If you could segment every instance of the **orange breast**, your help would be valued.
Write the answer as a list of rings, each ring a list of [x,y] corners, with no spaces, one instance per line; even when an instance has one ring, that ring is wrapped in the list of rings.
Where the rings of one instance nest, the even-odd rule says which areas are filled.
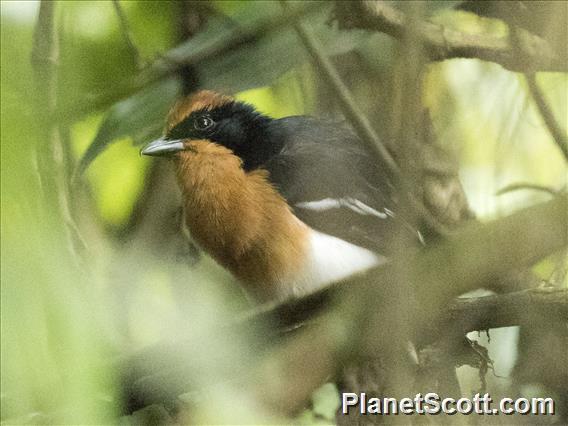
[[[245,173],[241,166],[241,160],[226,148],[207,141],[191,141],[191,150],[180,153],[177,162],[177,173],[184,200],[185,219],[192,236],[201,247],[242,281],[249,294],[259,301],[272,300],[282,285],[293,280],[294,275],[301,273],[308,249],[309,228],[295,217],[284,200],[270,183],[266,171],[262,170]]]

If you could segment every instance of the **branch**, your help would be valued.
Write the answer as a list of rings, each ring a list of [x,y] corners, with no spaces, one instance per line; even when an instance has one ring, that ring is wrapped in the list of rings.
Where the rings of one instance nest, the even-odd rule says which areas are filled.
[[[546,41],[541,38],[526,31],[522,32],[523,50],[518,51],[513,47],[508,39],[481,35],[474,35],[448,29],[443,26],[426,21],[421,21],[418,26],[417,31],[425,47],[427,53],[432,61],[440,61],[456,58],[475,58],[500,64],[505,68],[514,71],[538,70],[543,71],[566,71],[566,64],[552,50]],[[338,19],[342,28],[347,29],[357,28],[378,31],[389,35],[397,39],[401,39],[407,31],[408,16],[385,2],[379,1],[359,1],[348,2],[336,1],[336,11]]]
[[[426,306],[434,313],[443,311],[446,305],[452,298],[477,288],[484,283],[489,283],[511,272],[526,269],[543,258],[565,247],[568,243],[568,221],[566,217],[568,206],[567,196],[563,193],[552,200],[517,212],[509,216],[484,224],[472,224],[454,236],[447,237],[443,244],[426,250],[417,257],[415,267],[416,281],[415,285],[421,305]]]
[[[448,325],[456,332],[463,334],[473,331],[478,331],[524,324],[524,320],[536,316],[545,316],[551,321],[568,321],[568,288],[545,287],[529,289],[505,294],[470,298],[458,298],[451,302],[445,310],[440,315],[440,322]],[[266,307],[248,313],[241,319],[236,321],[231,327],[252,330],[261,330],[269,324],[269,329],[263,333],[263,338],[269,341],[301,325],[317,319],[330,305],[332,298],[329,290],[325,290],[317,294],[294,300],[276,306]]]
[[[221,331],[221,335],[229,339],[246,331],[255,335],[257,342],[253,349],[258,359],[258,352],[264,353],[268,347],[275,348],[282,359],[302,359],[302,365],[310,365],[307,375],[295,371],[292,387],[308,397],[311,391],[303,392],[302,388],[315,389],[331,375],[335,367],[329,360],[338,358],[338,343],[324,326],[326,319],[323,309],[329,310],[329,304],[318,305],[319,315],[315,315],[312,305],[299,316],[287,317],[290,311],[295,311],[298,305],[297,301],[279,306],[269,312],[262,312],[252,316],[245,322],[238,322]],[[444,321],[456,335],[524,324],[538,316],[550,322],[568,322],[568,289],[552,288],[539,288],[508,294],[455,300],[443,313]],[[119,371],[137,372],[123,381],[124,390],[130,397],[129,404],[124,410],[129,413],[154,403],[163,403],[174,400],[177,396],[190,390],[192,379],[191,374],[187,374],[187,360],[193,358],[184,354],[191,342],[170,346],[156,346],[123,361]],[[301,336],[292,337],[290,342],[283,345],[277,343],[282,342],[282,334],[298,327],[298,318],[304,326],[309,317],[311,323],[301,329]],[[242,368],[233,369],[234,375],[226,380],[246,375]],[[255,358],[250,361],[251,366],[258,366],[262,361]],[[207,345],[211,338],[208,334],[199,345]],[[448,336],[445,331],[435,333],[437,337]],[[332,352],[324,352],[327,346],[336,346]],[[279,398],[283,390],[275,390],[275,398]],[[320,358],[327,361],[323,364],[317,364]],[[231,356],[225,354],[226,361],[230,362]],[[267,322],[273,326],[266,329]]]
[[[556,320],[565,321],[568,315],[567,289],[541,289],[501,296],[453,301],[456,296],[480,287],[508,272],[525,268],[566,246],[568,226],[565,213],[568,205],[566,196],[562,195],[549,202],[540,204],[487,224],[472,224],[436,247],[429,248],[414,256],[410,255],[333,285],[313,295],[278,306],[268,307],[216,333],[209,332],[200,339],[166,346],[158,346],[122,361],[117,368],[125,374],[124,386],[127,396],[137,396],[130,400],[130,410],[187,392],[195,378],[195,365],[189,365],[187,359],[196,360],[195,348],[202,350],[207,346],[234,340],[238,331],[254,338],[249,345],[250,357],[247,365],[231,363],[230,356],[220,354],[219,365],[229,364],[230,378],[252,376],[255,383],[286,383],[261,394],[289,407],[299,407],[319,384],[321,378],[331,377],[346,351],[359,351],[353,339],[374,339],[389,323],[389,314],[398,304],[396,288],[404,283],[391,280],[398,263],[406,265],[412,290],[420,302],[419,306],[409,304],[413,310],[411,325],[414,336],[427,336],[431,341],[441,336],[431,331],[443,326],[454,325],[462,332],[516,324],[522,320],[530,304],[532,310],[545,313]],[[266,358],[267,347],[276,351],[273,358],[281,370],[269,361],[259,361],[259,353]],[[306,322],[283,342],[275,337]],[[364,329],[358,327],[360,316],[367,319]],[[271,368],[258,367],[268,362]],[[285,377],[273,377],[280,371]],[[266,323],[273,326],[267,330]]]
[[[547,321],[568,322],[568,288],[545,287],[532,289],[513,293],[473,298],[458,298],[449,308],[445,320],[464,333],[518,325],[522,325],[536,316],[547,318]]]
[[[455,236],[450,236],[441,244],[425,250],[412,261],[396,260],[408,268],[408,281],[399,280],[384,287],[383,283],[393,275],[383,274],[374,287],[369,284],[369,292],[361,295],[357,303],[365,308],[368,323],[377,325],[371,332],[367,339],[374,339],[375,347],[388,337],[388,333],[380,334],[384,326],[388,331],[391,311],[403,310],[402,319],[408,323],[409,333],[395,339],[408,337],[416,344],[422,346],[455,333],[444,314],[453,297],[480,287],[485,287],[512,271],[522,270],[567,245],[568,225],[566,218],[567,198],[563,195],[548,203],[544,203],[516,213],[505,218],[482,225],[471,225]],[[386,298],[384,311],[374,315],[369,301],[365,307],[365,300],[377,302],[386,295],[397,294],[401,295],[398,299]],[[363,341],[362,350],[372,346]],[[372,357],[373,352],[362,352]]]

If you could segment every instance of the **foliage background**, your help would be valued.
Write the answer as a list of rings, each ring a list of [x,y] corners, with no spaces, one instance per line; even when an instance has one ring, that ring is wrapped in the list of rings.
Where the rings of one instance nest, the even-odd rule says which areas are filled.
[[[2,292],[1,296],[2,372],[2,421],[6,423],[115,423],[119,415],[117,374],[107,361],[119,354],[130,353],[160,340],[195,336],[210,332],[246,306],[233,280],[207,257],[192,266],[176,233],[177,192],[167,163],[139,157],[139,145],[159,134],[166,112],[181,86],[174,76],[154,84],[112,107],[79,114],[72,110],[60,125],[73,215],[87,248],[80,255],[72,255],[63,225],[43,202],[36,164],[36,146],[45,143],[36,106],[34,79],[30,64],[33,32],[40,2],[1,1],[1,186]],[[545,192],[517,191],[496,197],[496,191],[513,183],[526,182],[559,190],[566,186],[566,166],[529,96],[522,76],[485,61],[458,59],[429,65],[421,98],[430,109],[439,142],[454,155],[470,206],[482,222],[550,198]],[[274,117],[302,114],[341,116],[332,95],[323,85],[292,29],[271,33],[255,46],[240,48],[195,66],[200,86],[228,91]],[[56,20],[60,39],[58,105],[73,106],[118,89],[140,71],[126,43],[111,1],[68,1],[58,4]],[[391,101],[387,92],[396,56],[395,41],[386,36],[359,31],[342,31],[326,24],[327,8],[323,7],[308,21],[381,136],[388,137],[381,125]],[[179,43],[179,2],[121,1],[142,61],[152,62]],[[185,49],[198,49],[236,25],[249,25],[281,11],[278,2],[208,2],[209,21]],[[220,402],[218,407],[203,406],[192,420],[206,422],[238,421],[247,422],[283,421],[283,417],[258,406],[254,398],[228,383],[212,390]],[[471,33],[505,34],[508,28],[501,22],[450,9],[456,2],[426,3],[426,11],[433,21]],[[490,379],[505,390],[516,357],[517,329],[494,330],[489,348],[498,376]],[[537,77],[562,127],[566,128],[568,85],[565,73],[545,73]],[[296,419],[307,423],[332,421],[334,409],[334,390],[328,386],[314,396],[315,405]],[[208,385],[213,374],[206,355],[196,362],[196,381]],[[233,351],[237,363],[245,342],[220,342],[215,351]],[[476,372],[463,366],[459,376],[465,389],[475,388]],[[557,263],[549,259],[535,269],[543,279],[550,278]],[[86,152],[92,153],[92,162],[77,182],[74,173]],[[473,338],[488,343],[481,335]]]

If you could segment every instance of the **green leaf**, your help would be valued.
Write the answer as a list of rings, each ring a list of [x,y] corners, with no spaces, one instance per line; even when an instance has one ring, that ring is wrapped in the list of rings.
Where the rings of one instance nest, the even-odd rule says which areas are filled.
[[[245,44],[219,57],[209,59],[201,63],[197,68],[199,80],[203,87],[235,93],[254,88],[270,85],[279,77],[288,71],[306,62],[309,58],[293,27],[287,26],[266,35],[253,42]],[[353,50],[369,37],[369,33],[361,30],[345,31],[340,30],[328,24],[331,10],[331,4],[327,4],[316,11],[311,12],[304,20],[315,36],[319,39],[328,55],[339,55]],[[283,12],[277,2],[255,2],[250,6],[254,7],[255,23],[259,19],[265,19]],[[249,8],[232,18],[241,26],[246,27],[252,26]],[[188,53],[200,47],[197,43],[184,46]],[[230,31],[233,29],[225,25],[224,31]]]
[[[271,85],[279,77],[308,60],[308,55],[292,27],[286,27],[244,44],[223,55],[205,60],[195,65],[201,87],[218,90],[228,93],[235,93],[250,89]],[[105,118],[96,136],[83,157],[78,168],[78,174],[82,173],[97,156],[111,143],[119,138],[131,137],[136,145],[159,136],[167,111],[179,91],[179,84],[172,78],[155,85],[113,106]],[[276,16],[283,12],[276,2],[251,2],[246,8],[240,9],[231,18],[223,17],[211,17],[206,28],[190,40],[177,48],[172,56],[181,58],[207,50],[212,42],[227,36],[240,27],[246,28],[257,24],[259,20]],[[365,31],[341,31],[327,24],[331,5],[325,5],[306,17],[314,34],[322,43],[327,54],[332,55],[342,54],[360,46],[370,35]]]
[[[166,115],[179,92],[180,84],[176,79],[170,78],[151,86],[127,99],[116,104],[109,110],[100,127],[97,134],[81,159],[78,167],[77,174],[83,173],[91,163],[108,145],[117,140],[126,137],[130,137],[134,144],[140,144],[160,136],[163,128]]]

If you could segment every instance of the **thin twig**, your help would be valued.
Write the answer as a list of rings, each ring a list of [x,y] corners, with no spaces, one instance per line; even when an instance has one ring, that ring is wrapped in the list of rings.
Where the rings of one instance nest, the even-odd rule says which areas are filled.
[[[141,69],[144,64],[140,52],[133,40],[132,34],[128,20],[120,2],[120,0],[113,0],[112,2],[118,18],[121,30],[122,35],[130,53],[137,67]]]
[[[496,195],[503,195],[510,192],[521,190],[531,190],[545,192],[551,195],[555,196],[561,191],[553,189],[547,186],[530,183],[517,183],[509,185],[504,187],[497,191]]]
[[[58,39],[54,24],[55,16],[56,2],[47,0],[41,0],[38,18],[34,32],[32,54],[32,68],[35,76],[37,116],[39,120],[38,127],[42,139],[36,150],[38,172],[45,204],[43,208],[52,213],[55,218],[63,223],[72,254],[81,254],[85,247],[85,243],[71,214],[66,174],[65,155],[58,124],[49,119],[57,107],[57,87],[58,83],[57,70],[59,51]]]
[[[395,174],[399,173],[399,168],[394,159],[383,143],[382,143],[366,117],[356,104],[349,90],[343,82],[337,71],[331,62],[323,52],[323,48],[319,42],[305,27],[301,22],[295,22],[294,27],[307,50],[327,81],[330,87],[334,90],[343,113],[347,119],[353,126],[355,130],[360,137],[367,145],[379,160],[382,163],[387,167],[391,173]],[[292,10],[286,1],[281,2],[285,11],[289,12]]]
[[[533,64],[529,63],[526,67],[524,74],[530,93],[545,124],[554,141],[564,156],[565,160],[568,161],[568,137],[565,129],[562,129],[558,123],[537,82],[535,72],[538,68]],[[517,17],[511,30],[511,43],[520,55],[526,53],[527,47],[523,42],[523,31],[520,26]]]
[[[294,26],[299,36],[315,63],[330,86],[334,90],[343,113],[354,129],[357,134],[375,156],[381,165],[387,168],[395,178],[401,179],[400,169],[393,157],[381,141],[364,114],[359,108],[349,90],[343,82],[337,71],[325,54],[323,48],[319,42],[300,22],[296,22]],[[443,225],[439,223],[421,203],[412,196],[410,202],[417,214],[433,229],[441,235],[447,235],[448,232]],[[285,9],[285,13],[292,13],[293,9],[289,7],[286,1],[282,0],[281,3]]]
[[[524,73],[532,97],[547,128],[553,139],[565,157],[566,161],[568,161],[568,137],[565,129],[562,129],[560,125],[557,121],[552,110],[548,104],[535,78],[535,73]]]
[[[393,78],[394,96],[396,108],[393,122],[397,125],[396,132],[391,131],[394,141],[400,173],[397,183],[399,202],[398,215],[415,229],[419,229],[420,216],[413,204],[418,204],[417,191],[423,181],[418,163],[419,144],[423,137],[422,74],[424,63],[423,47],[416,30],[416,22],[422,14],[423,6],[422,2],[409,2],[404,4],[410,19],[407,33],[397,47],[395,74]],[[387,351],[381,349],[383,342],[379,339],[374,339],[374,353],[384,352],[388,360],[388,373],[375,374],[376,366],[356,359],[350,369],[356,369],[358,375],[373,378],[373,382],[387,381],[391,384],[387,392],[395,394],[405,394],[411,391],[408,385],[414,381],[414,373],[406,362],[390,362],[391,359],[401,359],[405,354],[408,348],[395,345]],[[407,320],[413,311],[413,303],[407,303],[413,291],[408,285],[412,271],[403,262],[397,262],[394,271],[394,279],[398,284],[393,289],[391,303],[394,308],[389,315],[389,333],[401,339],[408,339],[411,334],[410,325]],[[411,243],[409,234],[405,232],[399,232],[393,246],[397,257],[405,256]],[[367,392],[373,389],[366,384],[356,388],[354,392]],[[361,328],[368,318],[361,317]],[[351,424],[358,424],[354,418]],[[433,222],[435,217],[428,214]],[[341,391],[349,391],[345,387]]]
[[[176,29],[178,41],[183,42],[187,41],[194,37],[196,33],[202,29],[206,24],[208,17],[212,12],[206,8],[207,4],[201,5],[202,7],[196,2],[188,1],[184,1],[175,3],[175,12],[177,16]],[[181,67],[179,73],[182,84],[182,91],[181,95],[185,96],[195,91],[199,86],[199,72],[195,65]]]
[[[395,70],[393,77],[394,95],[393,122],[395,127],[391,132],[397,151],[397,158],[401,171],[401,177],[399,181],[401,192],[401,213],[407,222],[415,226],[418,221],[416,210],[412,208],[411,199],[423,180],[418,165],[418,160],[420,149],[420,144],[424,139],[424,126],[422,98],[422,72],[425,65],[424,48],[418,33],[417,25],[423,11],[423,4],[419,2],[409,2],[405,4],[409,19],[406,33],[398,45],[398,49]],[[402,251],[408,242],[399,241],[403,243],[397,248]],[[402,269],[401,274],[406,273]]]

